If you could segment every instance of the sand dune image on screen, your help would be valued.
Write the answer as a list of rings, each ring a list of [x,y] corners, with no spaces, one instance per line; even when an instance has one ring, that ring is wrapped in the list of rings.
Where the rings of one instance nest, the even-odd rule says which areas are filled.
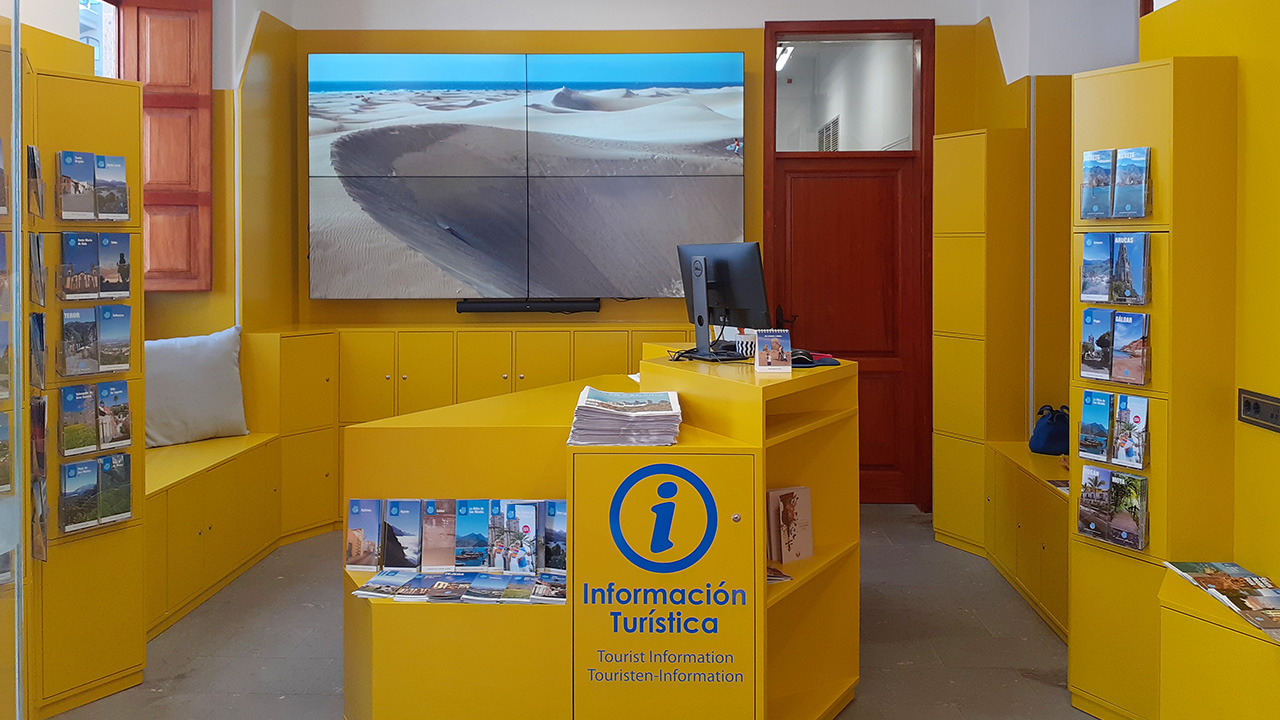
[[[681,297],[675,245],[690,242],[731,242],[743,239],[742,55],[730,53],[635,55],[311,55],[309,68],[310,286],[313,298]]]

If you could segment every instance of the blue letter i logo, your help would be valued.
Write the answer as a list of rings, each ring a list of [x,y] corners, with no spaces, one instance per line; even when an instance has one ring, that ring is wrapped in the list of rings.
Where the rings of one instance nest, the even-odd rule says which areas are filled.
[[[655,525],[650,547],[651,552],[660,553],[673,548],[674,544],[670,538],[675,509],[675,503],[669,500],[677,494],[678,489],[676,483],[667,480],[658,486],[658,495],[668,501],[658,503],[652,507],[652,511],[655,515]]]

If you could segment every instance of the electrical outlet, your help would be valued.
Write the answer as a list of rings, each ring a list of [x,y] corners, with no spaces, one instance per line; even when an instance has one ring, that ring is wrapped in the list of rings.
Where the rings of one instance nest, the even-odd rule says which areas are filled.
[[[1280,433],[1280,398],[1242,389],[1238,390],[1238,419],[1243,422],[1276,432]]]

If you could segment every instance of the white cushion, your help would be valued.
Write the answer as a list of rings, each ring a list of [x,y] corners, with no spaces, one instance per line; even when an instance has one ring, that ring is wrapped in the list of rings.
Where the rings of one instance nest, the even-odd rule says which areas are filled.
[[[211,335],[145,341],[145,402],[146,447],[157,447],[198,441],[211,438],[247,435],[239,362],[240,346],[240,327],[234,327]]]

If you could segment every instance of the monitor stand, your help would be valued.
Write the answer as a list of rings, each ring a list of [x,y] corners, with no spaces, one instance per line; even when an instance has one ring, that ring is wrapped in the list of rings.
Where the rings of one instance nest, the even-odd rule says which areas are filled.
[[[708,308],[706,260],[705,256],[696,256],[692,259],[693,293],[696,347],[681,353],[681,359],[688,359],[715,362],[736,361],[749,359],[734,349],[723,347],[713,347],[711,340],[711,328]]]

